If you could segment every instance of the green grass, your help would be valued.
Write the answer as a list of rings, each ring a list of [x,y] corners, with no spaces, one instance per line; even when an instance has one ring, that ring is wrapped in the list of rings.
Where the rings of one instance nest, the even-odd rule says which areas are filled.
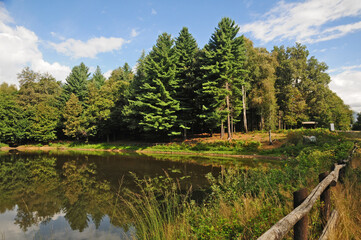
[[[287,143],[282,151],[295,156],[283,162],[282,168],[257,168],[253,169],[227,168],[218,176],[208,175],[210,186],[209,195],[205,200],[197,204],[190,196],[190,192],[184,193],[179,188],[178,179],[161,178],[142,180],[137,179],[142,193],[128,192],[129,196],[122,196],[123,204],[127,205],[132,223],[136,228],[137,238],[142,239],[256,239],[275,223],[292,210],[292,192],[304,187],[312,188],[318,184],[318,174],[329,169],[332,164],[346,157],[353,146],[353,142],[341,140],[337,134],[322,130],[290,132]],[[318,223],[318,212],[317,207],[310,214],[310,239],[318,239],[320,232],[320,227]],[[319,142],[315,144],[302,144],[302,136],[307,134],[317,135]],[[292,239],[291,233],[285,239]]]
[[[3,147],[9,147],[9,145],[4,143],[1,143],[0,141],[0,148]]]

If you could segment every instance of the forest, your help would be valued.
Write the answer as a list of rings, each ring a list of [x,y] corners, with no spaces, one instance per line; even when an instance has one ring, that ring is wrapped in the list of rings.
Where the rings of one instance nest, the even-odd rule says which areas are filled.
[[[334,123],[336,128],[342,130],[349,129],[352,122],[352,112],[339,96],[329,89],[330,77],[327,72],[328,66],[309,54],[306,46],[298,43],[291,47],[275,46],[271,52],[264,48],[255,47],[250,39],[238,35],[239,27],[230,18],[222,18],[206,45],[202,49],[185,26],[176,38],[167,33],[161,34],[152,48],[147,54],[144,50],[133,70],[127,63],[113,71],[108,79],[104,77],[99,66],[92,75],[84,62],[74,67],[66,79],[56,79],[48,73],[35,72],[27,66],[18,75],[18,86],[1,83],[0,88],[0,143],[20,144],[32,142],[47,143],[54,140],[65,139],[81,141],[107,141],[121,139],[155,139],[167,140],[177,137],[185,138],[196,133],[221,133],[221,137],[231,139],[234,132],[256,130],[288,129],[301,127],[301,121],[316,121],[319,127],[328,127],[330,123]]]

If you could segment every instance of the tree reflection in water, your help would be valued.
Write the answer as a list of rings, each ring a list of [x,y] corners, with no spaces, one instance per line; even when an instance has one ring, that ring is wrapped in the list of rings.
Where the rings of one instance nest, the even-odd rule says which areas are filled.
[[[13,221],[24,232],[31,228],[40,224],[49,224],[57,215],[62,214],[72,230],[82,232],[89,227],[90,223],[95,225],[95,229],[99,229],[104,218],[108,217],[111,225],[127,230],[131,221],[126,215],[127,210],[119,203],[120,183],[125,175],[125,187],[133,187],[130,171],[144,175],[161,175],[165,170],[181,168],[185,172],[192,177],[186,179],[190,182],[204,184],[205,179],[200,177],[213,170],[212,166],[201,166],[194,163],[190,164],[161,161],[149,158],[141,160],[127,157],[98,157],[73,154],[66,154],[22,153],[20,154],[6,154],[0,155],[0,220],[2,215],[8,211],[17,211]],[[178,171],[174,171],[177,177],[181,176]]]

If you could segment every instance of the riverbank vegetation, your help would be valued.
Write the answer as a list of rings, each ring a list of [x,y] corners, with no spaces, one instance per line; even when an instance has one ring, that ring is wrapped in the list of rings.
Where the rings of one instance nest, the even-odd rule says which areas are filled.
[[[291,152],[295,157],[284,161],[282,168],[254,169],[230,168],[226,169],[217,177],[208,174],[208,178],[211,184],[209,194],[206,198],[199,202],[192,198],[192,191],[180,193],[178,180],[166,177],[162,178],[141,180],[137,179],[141,192],[135,193],[131,190],[126,197],[122,196],[122,200],[128,207],[133,220],[132,224],[136,226],[138,237],[142,239],[256,239],[280,219],[292,210],[292,192],[305,187],[311,189],[318,184],[318,174],[328,170],[334,163],[347,157],[354,143],[346,140],[338,134],[323,130],[309,130],[305,131],[293,131],[288,134],[288,140],[285,147],[293,147],[298,150]],[[310,232],[309,239],[318,239],[321,233],[321,225],[319,221],[317,208],[311,211]],[[302,136],[306,133],[319,136],[316,144],[304,144]],[[357,202],[354,197],[348,196]]]
[[[197,164],[187,166],[182,170],[173,167],[178,163],[171,163],[164,168],[154,167],[162,161],[146,159],[140,163],[131,158],[123,157],[123,161],[136,166],[134,171],[139,171],[139,166],[148,169],[148,173],[139,177],[135,174],[131,179],[128,168],[113,169],[117,165],[107,164],[111,158],[102,155],[96,163],[87,155],[72,154],[68,155],[60,150],[53,154],[5,154],[0,164],[1,200],[7,205],[2,209],[13,209],[17,203],[19,216],[16,223],[25,230],[33,225],[50,219],[62,209],[66,212],[65,217],[73,230],[83,231],[93,222],[99,227],[104,216],[108,215],[112,224],[123,228],[126,233],[140,239],[255,239],[292,209],[292,192],[302,187],[313,188],[318,182],[318,174],[326,170],[335,162],[346,157],[353,146],[353,137],[345,133],[337,133],[322,129],[315,130],[290,130],[281,147],[266,150],[274,154],[284,153],[287,159],[277,160],[279,164],[275,166],[262,166],[251,167],[234,164],[225,165],[221,168],[216,166],[207,166],[212,173],[207,175],[208,182],[201,188],[192,184],[199,177],[191,174]],[[310,239],[317,239],[320,233],[320,227],[317,207],[311,214],[311,226]],[[352,212],[357,204],[352,205],[354,194],[349,191],[344,205]],[[303,135],[317,137],[317,143],[304,143]],[[119,174],[119,170],[126,171],[124,179],[114,178],[113,174]],[[38,200],[44,199],[48,202],[57,203],[49,207]],[[106,166],[113,171],[110,176],[104,175]],[[243,161],[234,157],[232,161]],[[135,188],[133,180],[138,184]],[[120,161],[120,158],[112,162]]]
[[[344,184],[340,184],[332,191],[335,208],[337,209],[340,215],[340,219],[338,227],[334,231],[331,235],[331,240],[342,239],[361,239],[361,230],[359,226],[361,225],[361,201],[358,200],[361,199],[361,153],[360,148],[351,164],[351,168],[347,169]]]
[[[153,141],[168,141],[177,138],[187,138],[191,135],[201,133],[219,133],[222,139],[228,132],[228,139],[232,139],[235,131],[287,129],[300,127],[302,121],[317,121],[319,127],[328,127],[331,122],[339,129],[348,129],[352,120],[352,112],[335,93],[329,89],[330,78],[326,71],[328,66],[310,55],[305,45],[298,44],[290,47],[276,46],[270,52],[263,48],[254,47],[251,40],[237,35],[239,28],[230,18],[222,18],[207,44],[201,49],[187,28],[183,28],[175,39],[167,33],[160,34],[152,49],[147,53],[143,52],[134,70],[127,64],[114,70],[108,79],[104,77],[99,66],[92,75],[84,62],[74,67],[66,79],[56,79],[47,73],[39,73],[27,68],[18,74],[19,83],[18,87],[4,83],[0,87],[0,142],[12,145],[31,143],[46,143],[56,140],[96,141],[101,142],[123,139],[132,140],[147,139]]]

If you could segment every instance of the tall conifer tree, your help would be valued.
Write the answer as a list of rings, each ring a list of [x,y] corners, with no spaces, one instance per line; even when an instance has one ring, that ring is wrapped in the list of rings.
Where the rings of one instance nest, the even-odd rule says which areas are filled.
[[[199,51],[196,41],[190,33],[189,34],[188,28],[184,27],[180,32],[179,36],[176,40],[175,44],[176,64],[176,78],[178,82],[179,87],[175,95],[176,100],[178,100],[180,104],[180,109],[177,114],[178,121],[181,128],[183,128],[183,137],[187,139],[187,131],[195,120],[196,110],[196,77],[195,68],[197,52]]]
[[[174,42],[169,34],[165,33],[159,36],[156,44],[146,59],[145,64],[145,75],[144,84],[140,88],[141,90],[136,98],[136,100],[130,101],[131,108],[139,113],[141,117],[139,124],[144,132],[156,133],[162,135],[175,135],[180,134],[175,131],[177,117],[176,113],[179,109],[179,102],[173,98],[178,87],[178,83],[175,76],[176,74],[175,57],[173,43]]]
[[[213,122],[217,119],[221,126],[221,137],[223,137],[224,129],[224,122],[227,122],[228,138],[232,140],[231,119],[239,116],[231,116],[238,111],[235,110],[241,108],[239,98],[231,95],[238,94],[242,91],[239,90],[244,83],[244,67],[245,53],[243,36],[237,38],[237,35],[239,28],[234,21],[228,18],[223,18],[219,23],[209,42],[205,47],[205,66],[202,68],[207,72],[204,76],[203,91],[204,97],[211,97],[213,101],[209,106],[204,106],[206,112],[205,116],[206,120]]]
[[[103,75],[99,66],[97,66],[96,70],[93,75],[91,81],[94,82],[95,86],[99,89],[100,89],[102,85],[103,86],[105,81],[105,77]]]
[[[63,91],[61,97],[62,102],[64,103],[68,101],[72,93],[77,97],[82,104],[84,104],[85,98],[86,100],[88,79],[90,75],[89,70],[89,68],[83,63],[82,62],[79,66],[75,66],[72,70],[68,77],[66,78],[66,82],[64,86],[63,87]]]

